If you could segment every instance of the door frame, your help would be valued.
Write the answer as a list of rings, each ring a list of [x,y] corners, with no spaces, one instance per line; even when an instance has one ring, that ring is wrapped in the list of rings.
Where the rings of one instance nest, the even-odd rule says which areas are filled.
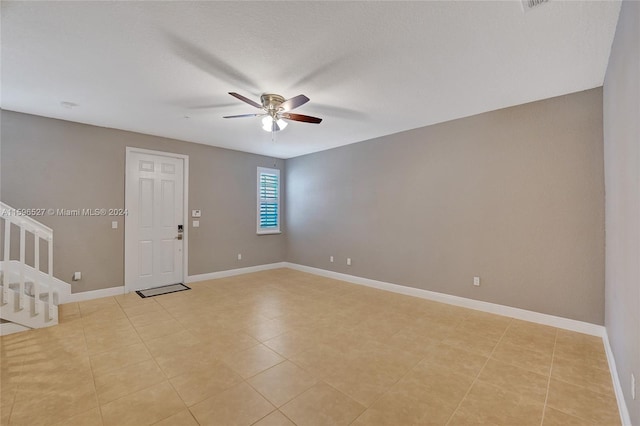
[[[188,276],[188,247],[189,213],[188,209],[189,183],[189,156],[187,155],[161,151],[126,146],[125,171],[125,209],[128,209],[127,202],[127,194],[128,182],[127,169],[133,153],[139,153],[172,158],[183,159],[183,241],[183,254],[182,277],[182,283],[185,283]],[[124,244],[124,289],[125,293],[131,292],[131,284],[127,279],[128,276],[127,271],[128,258],[127,253],[127,241],[129,225],[130,220],[129,215],[125,215]]]

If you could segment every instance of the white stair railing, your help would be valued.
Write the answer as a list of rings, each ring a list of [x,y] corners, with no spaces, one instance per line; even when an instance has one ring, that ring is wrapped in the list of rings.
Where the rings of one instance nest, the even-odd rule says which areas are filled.
[[[20,211],[0,202],[0,217],[4,222],[3,245],[2,277],[2,290],[0,300],[3,312],[1,317],[6,320],[13,321],[32,328],[53,325],[57,323],[57,306],[59,295],[55,288],[53,273],[53,230],[28,216],[21,214],[29,212]],[[12,260],[12,229],[15,225],[19,230],[19,260]],[[26,252],[27,234],[33,234],[33,266],[27,265]],[[41,256],[40,249],[41,239],[47,242],[47,274],[41,271]],[[41,306],[45,308],[46,313],[41,312]],[[46,302],[42,300],[46,294]],[[28,309],[24,309],[28,301]]]

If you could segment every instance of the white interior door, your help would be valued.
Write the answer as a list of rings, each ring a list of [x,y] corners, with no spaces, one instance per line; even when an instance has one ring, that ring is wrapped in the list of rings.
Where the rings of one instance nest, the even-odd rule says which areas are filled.
[[[126,169],[126,206],[128,213],[125,223],[125,291],[132,291],[182,282],[183,274],[185,234],[184,225],[184,159],[141,151],[128,150]]]

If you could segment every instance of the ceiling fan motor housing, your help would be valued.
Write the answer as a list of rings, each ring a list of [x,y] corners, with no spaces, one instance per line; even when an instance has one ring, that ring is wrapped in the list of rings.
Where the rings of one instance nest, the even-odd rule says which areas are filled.
[[[260,96],[263,107],[267,110],[277,110],[280,105],[285,101],[284,97],[276,94],[264,94]]]

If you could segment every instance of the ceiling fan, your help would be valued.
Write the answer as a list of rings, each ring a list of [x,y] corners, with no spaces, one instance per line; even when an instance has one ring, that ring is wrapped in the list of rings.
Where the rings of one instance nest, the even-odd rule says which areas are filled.
[[[229,92],[230,95],[254,107],[262,110],[262,113],[234,115],[222,117],[226,118],[263,117],[262,122],[264,131],[276,132],[285,128],[288,123],[284,120],[289,120],[318,124],[323,120],[320,118],[305,115],[292,113],[290,111],[307,103],[310,99],[302,94],[286,100],[283,96],[275,94],[264,94],[260,96],[262,105],[246,97],[234,92]]]

